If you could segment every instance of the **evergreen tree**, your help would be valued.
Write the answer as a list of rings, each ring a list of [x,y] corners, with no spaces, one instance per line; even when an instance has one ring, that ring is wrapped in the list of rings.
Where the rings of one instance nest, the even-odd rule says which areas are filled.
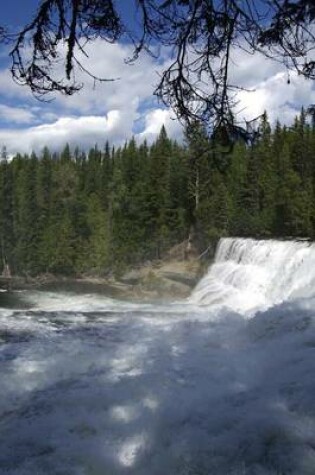
[[[12,166],[8,164],[6,160],[3,160],[0,164],[0,246],[1,258],[0,267],[2,270],[5,264],[6,264],[13,268],[14,264],[14,250],[15,246],[14,231],[14,222],[13,224],[14,214],[13,189],[13,170]]]
[[[171,204],[170,201],[170,158],[172,151],[171,141],[168,139],[165,127],[163,125],[157,139],[151,148],[150,159],[150,190],[149,201],[151,234],[155,247],[155,257],[160,258],[168,245],[169,235],[169,212]]]
[[[186,131],[186,140],[184,146],[170,140],[163,126],[155,142],[150,146],[145,142],[139,146],[133,137],[123,148],[114,149],[106,142],[103,152],[94,146],[87,154],[76,147],[72,156],[69,144],[60,153],[52,152],[45,146],[39,158],[34,154],[5,159],[0,162],[0,239],[1,267],[7,262],[15,273],[36,274],[49,271],[58,274],[83,274],[104,275],[112,271],[119,273],[130,266],[148,259],[161,258],[172,245],[185,240],[193,227],[203,250],[211,238],[226,235],[293,237],[313,237],[315,233],[315,128],[307,123],[307,117],[303,109],[290,128],[284,127],[278,122],[272,132],[266,113],[261,119],[259,139],[250,147],[243,142],[236,143],[230,153],[224,155],[224,166],[222,166],[222,144],[217,144],[215,138],[210,141],[199,123],[192,124]]]
[[[35,274],[39,271],[38,266],[39,223],[39,209],[36,194],[36,186],[38,166],[38,158],[33,152],[31,156],[28,160],[23,160],[23,164],[17,176],[17,185],[15,190],[16,194],[16,202],[17,208],[15,228],[16,243],[15,252],[15,263],[17,270],[27,274]]]

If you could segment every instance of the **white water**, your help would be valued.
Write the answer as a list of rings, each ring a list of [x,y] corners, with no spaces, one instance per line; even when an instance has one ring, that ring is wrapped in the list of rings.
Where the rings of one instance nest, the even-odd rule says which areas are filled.
[[[291,300],[301,297],[305,298],[315,295],[315,244],[305,241],[283,241],[243,239],[228,238],[220,240],[215,259],[215,263],[211,266],[207,275],[201,281],[193,293],[190,300],[196,304],[211,306],[215,304],[228,307],[234,310],[251,315],[258,310],[262,310],[284,301]]]
[[[227,475],[315,475],[315,247],[306,242],[285,242],[226,239],[220,242],[215,263],[187,301],[164,305],[120,302],[98,294],[77,294],[69,292],[25,292],[18,295],[28,310],[7,308],[0,311],[0,475]]]

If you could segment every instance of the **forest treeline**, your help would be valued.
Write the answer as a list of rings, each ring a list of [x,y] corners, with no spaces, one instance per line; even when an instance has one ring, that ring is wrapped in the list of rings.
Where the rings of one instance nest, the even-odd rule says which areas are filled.
[[[272,131],[265,113],[261,119],[260,136],[253,147],[237,142],[231,151],[210,141],[198,123],[187,129],[185,143],[181,145],[169,139],[163,126],[156,141],[149,147],[145,141],[139,146],[133,138],[121,148],[111,148],[108,141],[102,151],[95,146],[87,153],[78,149],[72,150],[67,144],[61,153],[51,152],[46,146],[40,155],[17,155],[9,161],[3,156],[0,165],[0,234],[2,266],[7,262],[14,273],[35,275],[46,272],[71,275],[88,274],[105,275],[111,272],[121,273],[126,267],[150,259],[160,258],[171,246],[187,238],[191,227],[197,227],[205,241],[222,236],[287,237],[313,237],[315,233],[315,125],[308,124],[303,110],[291,127],[282,126],[278,122]]]

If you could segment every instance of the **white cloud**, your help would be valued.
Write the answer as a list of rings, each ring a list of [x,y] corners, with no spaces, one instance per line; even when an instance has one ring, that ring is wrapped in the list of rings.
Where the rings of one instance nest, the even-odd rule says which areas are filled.
[[[159,133],[163,124],[165,126],[169,137],[178,141],[181,141],[183,136],[183,129],[180,123],[175,118],[174,114],[169,110],[159,108],[151,110],[146,114],[145,121],[145,126],[143,132],[138,134],[138,138],[142,140],[146,139],[149,143],[153,141]]]
[[[41,151],[45,145],[54,150],[61,150],[67,142],[73,147],[78,146],[84,149],[91,147],[98,144],[101,148],[108,139],[111,144],[118,145],[122,145],[125,141],[133,135],[133,126],[138,114],[135,110],[127,111],[112,110],[105,116],[96,116],[62,117],[51,123],[47,123],[19,130],[11,129],[0,129],[0,145],[6,145],[8,151],[10,155],[20,152],[24,152],[29,153],[33,150],[37,152]],[[166,126],[167,132],[170,137],[179,141],[182,139],[182,128],[178,121],[172,120],[172,113],[167,110],[157,109],[149,112],[145,118],[145,130],[134,136],[141,142],[146,139],[151,143],[156,137],[160,131],[163,124]]]
[[[239,105],[239,109],[243,109],[241,116],[248,118],[254,118],[261,114],[266,110],[268,114],[269,118],[273,124],[278,118],[282,124],[290,124],[302,106],[306,107],[315,102],[315,91],[314,84],[310,81],[298,76],[296,73],[292,73],[290,79],[290,83],[288,83],[288,77],[286,72],[280,72],[257,84],[254,92],[241,91],[238,95]]]
[[[48,124],[44,124],[17,131],[13,129],[7,130],[0,130],[0,144],[5,144],[10,154],[18,152],[26,152],[30,153],[33,150],[38,151],[42,150],[45,145],[54,150],[62,148],[67,143],[74,147],[78,145],[83,148],[87,148],[93,146],[97,143],[102,146],[108,138],[113,143],[122,143],[126,138],[126,136],[131,136],[134,117],[131,115],[127,115],[117,110],[113,110],[108,113],[106,117],[97,116],[63,117],[52,123]]]
[[[89,57],[84,60],[84,66],[98,76],[104,78],[120,78],[115,81],[95,84],[92,80],[81,72],[77,73],[77,81],[86,83],[84,88],[75,95],[70,97],[56,95],[53,103],[44,103],[36,101],[32,96],[28,88],[19,87],[11,80],[9,70],[0,70],[0,94],[12,103],[17,102],[16,117],[27,122],[33,120],[33,127],[18,130],[18,139],[13,127],[0,130],[0,143],[5,143],[12,153],[20,151],[40,150],[46,145],[59,149],[66,142],[84,147],[89,147],[97,142],[101,145],[108,139],[111,143],[120,144],[133,135],[137,124],[144,122],[150,129],[143,134],[152,138],[159,132],[162,123],[166,123],[170,133],[177,133],[179,127],[170,118],[170,113],[159,108],[157,114],[153,115],[151,109],[147,118],[143,108],[153,107],[155,101],[153,94],[154,88],[158,80],[158,72],[163,67],[160,61],[158,65],[150,55],[143,54],[135,64],[131,65],[125,63],[126,58],[131,57],[133,49],[131,45],[109,44],[102,41],[98,41],[86,46]],[[158,121],[155,126],[156,133],[152,132],[154,120]],[[114,115],[116,117],[114,125],[112,122]],[[162,116],[166,119],[161,121]]]
[[[13,80],[10,70],[6,67],[0,71],[0,94],[8,98],[14,98],[18,100],[22,100],[24,101],[29,100],[33,100],[35,103],[35,100],[29,88],[20,86]]]
[[[76,77],[78,83],[84,83],[84,87],[76,94],[72,96],[56,96],[56,104],[65,110],[79,112],[83,114],[104,114],[107,110],[120,109],[138,108],[140,103],[147,100],[152,100],[155,87],[159,79],[158,73],[163,69],[163,64],[157,64],[153,57],[147,54],[142,54],[136,62],[132,64],[127,64],[126,59],[131,57],[134,49],[131,45],[111,44],[98,40],[86,46],[87,58],[78,56],[79,61],[84,64],[85,68],[99,78],[113,79],[113,81],[101,83],[95,82],[85,74],[81,72],[77,72]]]
[[[250,54],[243,49],[234,49],[231,60],[230,69],[230,76],[234,85],[247,88],[255,88],[259,84],[280,72],[284,72],[284,66],[278,62],[269,60],[260,53]]]
[[[251,55],[240,49],[233,51],[233,58],[231,64],[230,77],[232,82],[239,87],[247,89],[237,93],[236,98],[239,102],[238,107],[240,119],[252,119],[263,113],[266,109],[270,120],[273,124],[278,118],[282,124],[290,124],[302,106],[306,107],[315,102],[315,90],[314,83],[308,80],[294,72],[288,73],[283,64],[269,59],[258,53]]]
[[[25,124],[34,121],[35,117],[32,111],[28,109],[19,107],[13,107],[2,104],[0,104],[0,119],[3,121],[10,123]]]
[[[52,103],[42,103],[35,100],[28,88],[19,87],[13,82],[7,69],[0,71],[0,121],[5,124],[5,128],[0,129],[0,144],[6,144],[10,152],[40,150],[46,145],[52,148],[62,148],[66,142],[84,147],[90,147],[97,143],[101,146],[107,140],[114,144],[121,144],[135,133],[137,139],[152,142],[160,131],[162,124],[165,124],[169,136],[180,141],[182,137],[182,128],[171,112],[158,106],[153,96],[154,88],[159,78],[159,74],[169,61],[167,53],[159,62],[145,53],[132,65],[125,64],[125,59],[132,55],[132,46],[117,44],[113,45],[100,41],[88,45],[88,56],[84,65],[97,76],[109,78],[121,78],[115,81],[94,85],[93,81],[79,72],[76,80],[85,82],[85,87],[76,95],[69,97],[57,95]],[[277,63],[266,60],[262,55],[248,55],[243,50],[234,51],[230,74],[234,83],[242,87],[251,88],[254,92],[241,91],[237,94],[239,117],[249,119],[256,117],[266,109],[272,122],[278,117],[282,123],[290,123],[302,105],[307,106],[311,103],[315,103],[315,92],[313,84],[294,74],[291,75],[291,83],[287,85],[287,75],[283,67]],[[14,130],[15,123],[20,125],[18,131]],[[1,95],[6,99],[1,106]]]

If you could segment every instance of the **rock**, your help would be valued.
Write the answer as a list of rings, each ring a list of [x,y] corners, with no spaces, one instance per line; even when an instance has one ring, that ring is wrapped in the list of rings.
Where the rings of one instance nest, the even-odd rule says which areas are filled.
[[[153,292],[159,298],[180,298],[188,296],[190,293],[190,287],[182,283],[174,281],[163,276],[158,272],[150,271],[145,278],[141,281],[140,288],[142,292]]]
[[[197,283],[201,276],[201,263],[196,259],[191,260],[173,259],[172,260],[156,261],[145,265],[137,269],[132,269],[122,276],[120,280],[124,285],[132,286],[132,293],[136,298],[148,300],[149,299],[165,298],[169,299],[173,298],[184,298],[190,295],[192,289]],[[180,247],[183,251],[184,246]]]
[[[146,266],[138,269],[133,269],[124,274],[119,280],[124,283],[126,284],[135,285],[139,284],[147,275],[149,273],[150,269],[150,268]]]
[[[194,287],[198,281],[198,279],[196,276],[185,274],[184,275],[179,273],[174,272],[164,271],[161,275],[166,279],[179,283],[184,284],[184,285],[189,287],[190,288]]]

